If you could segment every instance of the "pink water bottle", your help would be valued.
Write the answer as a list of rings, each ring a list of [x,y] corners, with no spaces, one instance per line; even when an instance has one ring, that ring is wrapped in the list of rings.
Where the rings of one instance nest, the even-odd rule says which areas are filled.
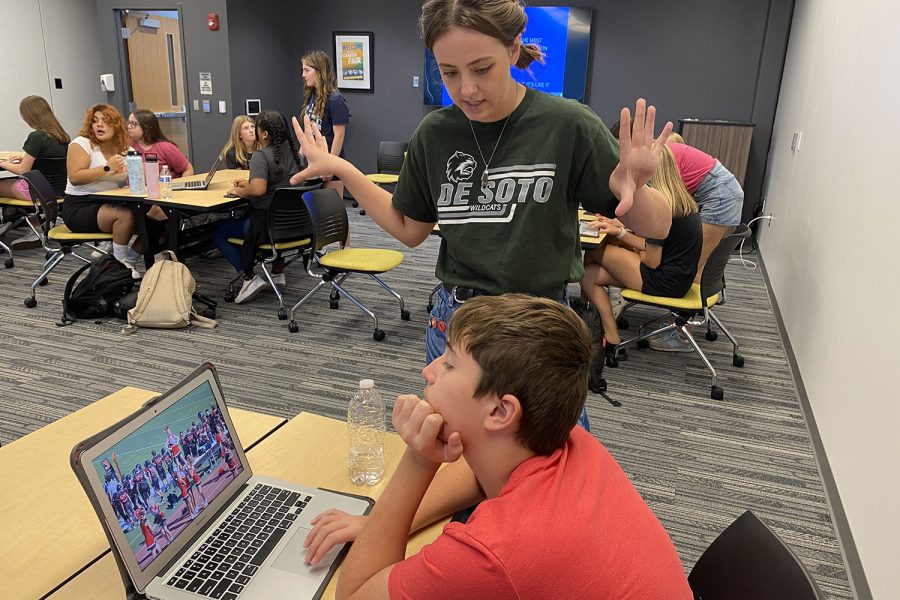
[[[161,195],[160,190],[159,168],[157,155],[153,153],[148,153],[144,155],[145,167],[147,197],[150,199],[159,199]]]

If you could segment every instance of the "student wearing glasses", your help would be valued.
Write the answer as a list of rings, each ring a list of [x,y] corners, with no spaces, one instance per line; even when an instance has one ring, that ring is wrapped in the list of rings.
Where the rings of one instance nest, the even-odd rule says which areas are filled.
[[[140,154],[156,154],[159,163],[159,167],[168,166],[173,179],[194,174],[193,166],[179,148],[162,133],[158,119],[154,113],[145,109],[138,109],[129,115],[127,126],[130,146]]]

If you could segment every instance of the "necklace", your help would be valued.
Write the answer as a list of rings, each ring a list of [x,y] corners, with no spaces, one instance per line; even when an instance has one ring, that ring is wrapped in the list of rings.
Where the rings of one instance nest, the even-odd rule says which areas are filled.
[[[515,110],[515,105],[512,112],[505,119],[496,143],[491,153],[490,157],[486,160],[485,159],[473,127],[471,120],[467,118],[471,131],[484,166],[481,179],[481,188],[484,189],[487,187],[488,179],[488,169],[490,164],[502,138],[506,126],[512,114]],[[516,89],[516,98],[518,95],[518,89]]]

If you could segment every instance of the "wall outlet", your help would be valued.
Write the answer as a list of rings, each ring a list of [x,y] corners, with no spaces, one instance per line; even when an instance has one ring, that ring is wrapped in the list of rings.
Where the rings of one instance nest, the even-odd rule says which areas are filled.
[[[412,79],[413,85],[413,87],[418,88],[420,84],[420,80],[419,76],[413,76],[413,81]]]
[[[767,216],[770,218],[766,219],[767,223],[767,228],[770,227],[771,227],[772,222],[774,219],[774,215],[775,214],[771,213]]]
[[[792,137],[791,148],[792,154],[795,154],[799,152],[801,143],[802,135],[802,131],[795,131]]]
[[[198,111],[200,110],[200,106],[199,101],[198,99],[194,99],[192,102],[192,106],[194,111]]]
[[[224,114],[227,112],[226,105],[226,101],[222,100],[221,99],[218,103],[218,107],[219,113]]]

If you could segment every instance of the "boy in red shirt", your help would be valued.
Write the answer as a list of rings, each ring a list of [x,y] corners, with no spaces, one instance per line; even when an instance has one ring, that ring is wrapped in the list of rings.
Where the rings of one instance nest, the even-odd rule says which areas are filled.
[[[644,600],[692,599],[682,565],[667,533],[607,450],[585,430],[575,426],[586,398],[592,339],[585,325],[572,310],[553,300],[514,294],[471,298],[452,316],[445,353],[424,369],[424,400],[412,395],[399,395],[393,410],[393,425],[408,446],[391,480],[369,517],[352,517],[331,510],[313,519],[314,528],[306,540],[308,561],[315,563],[335,544],[356,538],[340,572],[337,598],[545,599],[632,598]],[[405,560],[408,533],[480,500],[479,504],[466,523],[449,523],[435,542]]]

